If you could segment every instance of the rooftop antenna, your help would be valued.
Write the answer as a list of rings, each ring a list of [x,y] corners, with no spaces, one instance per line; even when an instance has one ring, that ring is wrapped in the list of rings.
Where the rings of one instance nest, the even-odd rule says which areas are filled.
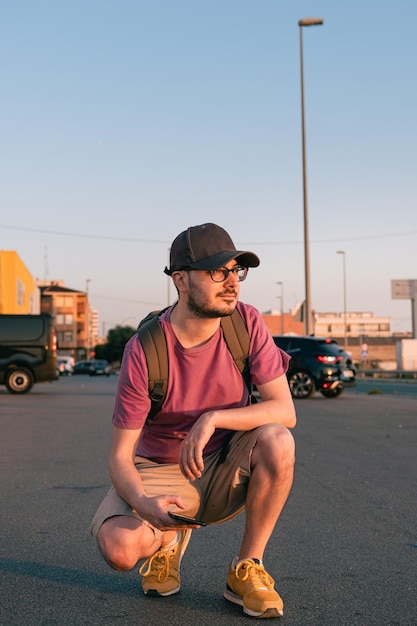
[[[47,245],[45,245],[44,250],[44,281],[47,282],[48,278],[48,260]]]

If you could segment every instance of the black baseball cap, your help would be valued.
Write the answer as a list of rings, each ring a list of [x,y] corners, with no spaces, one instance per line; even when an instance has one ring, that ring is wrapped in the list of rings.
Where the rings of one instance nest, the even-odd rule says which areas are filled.
[[[257,267],[260,263],[258,256],[252,252],[237,250],[229,234],[221,227],[212,223],[204,224],[190,227],[178,235],[173,242],[170,251],[170,268],[166,267],[164,272],[170,276],[175,271],[187,269],[206,270],[212,270],[220,268],[235,258],[243,267]]]

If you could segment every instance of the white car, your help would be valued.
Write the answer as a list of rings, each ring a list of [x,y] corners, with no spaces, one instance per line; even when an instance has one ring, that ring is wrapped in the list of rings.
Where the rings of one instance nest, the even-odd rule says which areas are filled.
[[[73,374],[73,367],[75,363],[74,358],[70,356],[57,356],[57,366],[60,376],[69,376]]]

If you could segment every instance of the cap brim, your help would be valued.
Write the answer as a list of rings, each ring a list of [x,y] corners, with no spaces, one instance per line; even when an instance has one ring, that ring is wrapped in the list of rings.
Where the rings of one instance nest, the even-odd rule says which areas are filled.
[[[243,267],[259,267],[260,261],[257,255],[248,251],[228,250],[230,251],[222,251],[202,260],[192,263],[188,269],[214,270],[223,266],[234,259],[240,263]]]

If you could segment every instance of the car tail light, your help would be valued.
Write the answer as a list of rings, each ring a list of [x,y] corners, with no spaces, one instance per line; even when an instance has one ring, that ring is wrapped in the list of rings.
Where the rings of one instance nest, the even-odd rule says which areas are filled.
[[[319,362],[328,364],[330,363],[334,363],[337,361],[337,357],[336,356],[326,355],[319,355],[318,354],[317,359]]]

